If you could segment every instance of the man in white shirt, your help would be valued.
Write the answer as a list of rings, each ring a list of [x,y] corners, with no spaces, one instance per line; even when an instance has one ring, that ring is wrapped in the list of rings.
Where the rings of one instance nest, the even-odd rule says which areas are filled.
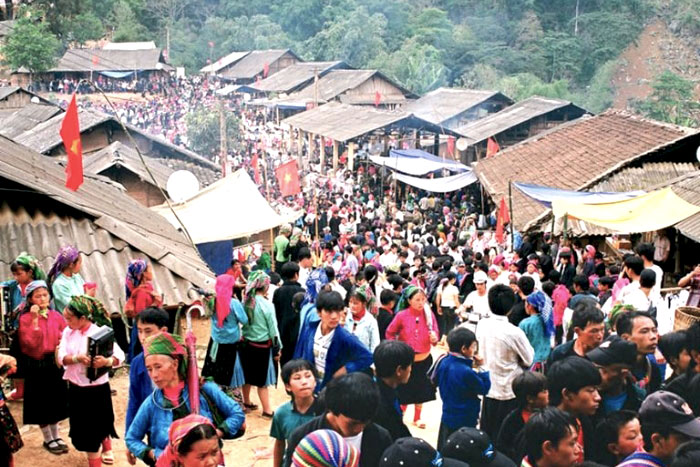
[[[534,357],[534,350],[524,332],[519,328],[510,323],[506,315],[512,308],[516,300],[514,292],[508,286],[497,284],[488,291],[488,299],[491,316],[480,321],[476,331],[479,353],[484,360],[482,367],[490,371],[491,387],[483,402],[481,417],[480,428],[493,438],[497,435],[502,422],[510,412],[517,407],[517,402],[512,389],[512,383],[515,378],[532,365]]]
[[[664,273],[661,267],[654,263],[653,258],[654,258],[655,250],[653,244],[649,243],[641,243],[636,249],[636,253],[642,258],[645,269],[650,269],[654,271],[656,275],[655,285],[651,292],[655,295],[659,294],[663,283],[663,275]]]
[[[464,322],[463,327],[473,328],[474,324],[482,318],[490,316],[489,300],[487,290],[487,275],[482,271],[477,271],[474,275],[473,281],[477,290],[470,292],[461,306],[458,311]]]
[[[628,256],[624,262],[624,266],[623,273],[625,273],[631,282],[620,290],[618,297],[618,301],[621,303],[626,303],[629,296],[636,293],[640,286],[639,281],[641,273],[644,269],[644,266],[642,258],[638,256]]]

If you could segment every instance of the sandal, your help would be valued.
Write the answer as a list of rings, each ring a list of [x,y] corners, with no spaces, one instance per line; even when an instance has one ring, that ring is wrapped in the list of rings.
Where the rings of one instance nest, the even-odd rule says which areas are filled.
[[[114,458],[113,451],[109,451],[103,452],[101,456],[102,463],[106,465],[110,465],[114,464]]]
[[[419,421],[413,421],[413,425],[418,428],[420,429],[424,429],[426,428],[426,424],[421,420],[417,420]]]
[[[63,454],[63,450],[54,439],[53,441],[43,443],[43,447],[48,451],[53,454],[58,455]]]
[[[59,447],[61,448],[63,453],[67,453],[69,451],[69,447],[67,445],[61,438],[58,438],[54,440]]]
[[[252,411],[256,410],[259,408],[256,404],[250,403],[243,403],[244,408]]]
[[[274,412],[270,413],[266,413],[264,412],[263,411],[262,416],[263,419],[272,420],[274,415]]]

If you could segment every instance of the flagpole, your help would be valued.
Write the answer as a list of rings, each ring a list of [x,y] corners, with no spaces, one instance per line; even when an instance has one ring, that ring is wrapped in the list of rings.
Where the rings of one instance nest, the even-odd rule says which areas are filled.
[[[514,215],[512,201],[512,182],[509,180],[508,184],[509,198],[510,221],[511,241],[511,252],[513,252],[514,246]]]

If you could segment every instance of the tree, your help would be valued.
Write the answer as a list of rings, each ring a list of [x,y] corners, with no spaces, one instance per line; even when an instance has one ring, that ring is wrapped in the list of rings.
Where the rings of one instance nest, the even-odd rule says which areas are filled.
[[[99,39],[104,36],[104,27],[101,21],[95,15],[90,12],[85,12],[74,17],[71,22],[72,27],[70,33],[69,31],[68,39],[76,42],[81,45],[83,45],[88,41]]]
[[[633,102],[633,106],[647,117],[679,125],[690,126],[697,126],[700,115],[700,105],[694,100],[694,83],[670,71],[666,70],[658,76],[652,83],[652,92],[647,99]]]
[[[554,81],[550,83],[546,83],[536,76],[529,73],[521,73],[515,75],[509,76],[502,79],[498,88],[506,95],[517,101],[533,96],[538,96],[571,100],[571,95],[569,89],[569,82],[563,79]]]
[[[190,149],[206,157],[212,158],[219,154],[220,146],[220,115],[218,110],[201,107],[189,113],[186,117],[188,145]],[[230,150],[238,146],[239,126],[239,122],[233,113],[225,111],[227,136],[227,146]]]
[[[147,29],[138,20],[135,13],[129,3],[125,0],[120,0],[115,5],[111,15],[111,22],[114,26],[112,37],[113,42],[121,42],[144,41],[152,38]]]
[[[58,39],[50,32],[46,23],[35,21],[36,14],[32,14],[32,10],[27,10],[28,16],[23,15],[17,20],[1,50],[4,57],[4,61],[13,69],[25,68],[34,73],[46,71],[54,65],[61,45]]]
[[[405,41],[401,49],[391,54],[381,55],[375,59],[375,65],[382,65],[381,69],[390,77],[416,93],[422,94],[446,84],[447,71],[443,64],[442,57],[439,50],[428,44],[418,44],[415,38]]]

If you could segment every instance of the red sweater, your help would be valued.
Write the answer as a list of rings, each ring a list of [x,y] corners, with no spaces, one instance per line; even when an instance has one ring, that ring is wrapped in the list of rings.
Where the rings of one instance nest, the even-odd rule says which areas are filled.
[[[63,330],[67,325],[62,315],[54,310],[49,310],[47,318],[38,317],[38,329],[35,329],[32,322],[33,318],[31,313],[26,312],[20,316],[19,325],[19,334],[20,348],[22,353],[35,360],[42,360],[45,354],[53,354],[58,346],[60,341]]]

